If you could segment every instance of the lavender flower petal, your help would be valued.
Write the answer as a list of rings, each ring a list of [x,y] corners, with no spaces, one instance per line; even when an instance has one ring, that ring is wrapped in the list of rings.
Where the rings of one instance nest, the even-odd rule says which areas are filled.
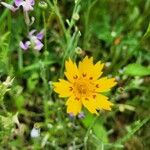
[[[29,48],[30,42],[31,41],[26,41],[24,44],[21,40],[19,44],[22,49],[27,50]]]
[[[44,34],[43,30],[41,31],[36,35],[37,39],[42,40],[44,36]]]
[[[34,49],[40,51],[44,45],[43,44],[40,40],[36,40],[35,42],[35,46]]]
[[[15,0],[15,4],[18,8],[19,7],[22,5],[23,1],[24,0]]]
[[[34,0],[29,0],[29,1],[32,6],[36,3],[35,2]]]
[[[16,8],[13,6],[4,2],[1,2],[2,5],[14,12],[18,9],[18,7]]]
[[[33,36],[33,34],[37,31],[34,29],[30,31],[29,34],[29,38]]]
[[[33,9],[32,5],[31,5],[29,0],[25,0],[27,1],[23,1],[22,6],[23,7],[23,11],[28,12],[28,11],[32,11]]]

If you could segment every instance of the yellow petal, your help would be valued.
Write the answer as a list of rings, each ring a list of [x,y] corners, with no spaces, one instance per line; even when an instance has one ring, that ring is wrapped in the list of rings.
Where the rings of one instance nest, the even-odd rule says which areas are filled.
[[[72,85],[72,84],[65,80],[60,79],[60,82],[55,82],[53,83],[54,87],[54,91],[58,93],[60,97],[69,97],[72,93],[71,89]]]
[[[93,58],[91,58],[93,57],[89,58],[86,56],[83,60],[79,62],[79,70],[80,74],[81,74],[85,73],[83,74],[87,73],[86,74],[90,73],[91,68],[92,70],[93,64]]]
[[[71,114],[76,115],[80,112],[81,112],[82,104],[80,100],[76,100],[72,95],[67,101],[66,103],[67,107],[67,113],[73,113]]]
[[[98,62],[94,65],[94,72],[93,70],[94,75],[92,76],[95,76],[95,79],[98,79],[102,74],[103,73],[102,70],[104,66],[104,63],[101,63],[100,61]]]
[[[108,79],[107,77],[103,77],[105,78],[102,78],[96,81],[95,84],[97,88],[96,87],[96,92],[106,92],[110,90],[110,88],[111,88],[117,84],[115,80],[115,78],[112,78]]]
[[[108,102],[108,97],[105,96],[100,94],[97,94],[95,98],[96,99],[92,99],[95,101],[95,105],[97,106],[94,106],[98,109],[111,110],[111,106],[114,104],[112,103],[109,101]]]
[[[98,79],[102,73],[102,71],[104,64],[101,64],[100,60],[99,62],[97,62],[94,66],[93,62],[93,58],[91,58],[93,57],[89,58],[86,56],[81,63],[80,61],[79,64],[79,71],[81,75],[84,74],[85,74],[90,78],[94,79]]]
[[[109,102],[107,97],[103,95],[98,94],[94,97],[96,98],[92,98],[92,97],[87,100],[88,99],[83,99],[82,102],[85,107],[92,113],[98,114],[97,111],[98,110],[102,109],[107,110],[111,110],[111,106],[113,105],[110,101]]]
[[[92,99],[87,99],[89,100],[85,99],[82,99],[82,102],[85,107],[92,113],[94,113],[98,115],[97,111],[96,108],[97,110],[95,103]]]
[[[74,82],[75,79],[78,75],[79,77],[79,72],[77,67],[75,63],[74,64],[70,58],[68,59],[70,60],[66,61],[65,66],[66,70],[65,75],[70,82]]]

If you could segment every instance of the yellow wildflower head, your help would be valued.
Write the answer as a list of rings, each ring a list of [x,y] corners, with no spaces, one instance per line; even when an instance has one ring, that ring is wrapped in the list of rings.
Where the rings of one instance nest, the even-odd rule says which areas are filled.
[[[65,64],[66,70],[65,75],[67,79],[67,80],[60,79],[59,82],[55,82],[54,85],[54,91],[58,93],[60,97],[64,97],[62,98],[68,97],[68,99],[66,103],[67,107],[67,113],[72,113],[70,114],[76,115],[81,112],[82,105],[85,107],[92,113],[98,114],[97,110],[103,109],[107,110],[111,110],[111,106],[113,105],[109,100],[108,102],[108,97],[105,96],[101,94],[100,93],[108,91],[112,87],[116,85],[115,78],[111,78],[109,79],[106,77],[100,78],[104,64],[103,65],[100,61],[95,64],[93,64],[93,59],[92,57],[90,58],[86,57],[79,63],[78,67],[70,58]]]

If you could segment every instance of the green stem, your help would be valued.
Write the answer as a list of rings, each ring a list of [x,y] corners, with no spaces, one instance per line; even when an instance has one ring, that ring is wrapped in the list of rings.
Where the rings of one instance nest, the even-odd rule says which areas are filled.
[[[4,21],[5,17],[7,17],[9,11],[10,13],[10,10],[9,9],[5,9],[3,13],[1,14],[0,19],[0,25],[2,25]],[[13,4],[14,1],[12,0],[10,4]]]
[[[5,114],[7,114],[7,110],[3,101],[1,102],[1,106]]]
[[[23,69],[23,51],[20,47],[18,50],[18,67],[20,71]],[[27,34],[29,34],[29,27],[26,23],[27,30]],[[18,36],[18,44],[20,40]],[[24,13],[24,15],[25,15],[25,14]]]
[[[29,66],[25,67],[21,70],[21,73],[23,73],[34,70],[38,70],[41,66],[41,63],[43,63],[44,67],[46,67],[55,63],[57,62],[55,61],[43,61],[45,62],[38,61],[38,62]]]
[[[88,129],[85,136],[84,141],[84,150],[87,150],[87,142],[89,134],[92,128],[96,122],[99,116],[96,116],[91,124]]]
[[[46,37],[47,31],[47,27],[45,15],[45,14],[44,10],[42,14],[43,15],[43,19],[44,27],[44,34],[45,32],[44,39],[44,50],[46,53],[47,49],[47,35]]]
[[[63,33],[67,41],[67,33],[66,35],[67,31],[64,24],[63,20],[58,7],[57,4],[57,0],[53,0],[53,4],[48,0],[46,0],[46,1],[49,6],[54,12],[58,18],[59,21],[62,28]]]
[[[63,73],[65,62],[66,59],[69,54],[70,56],[70,50],[72,49],[73,51],[73,43],[76,36],[76,32],[75,32],[72,37],[73,38],[69,38],[68,41],[67,47],[65,51],[64,50],[64,54],[63,58],[60,72],[60,77],[63,77]]]
[[[19,48],[18,51],[18,66],[19,70],[22,70],[23,68],[23,53],[21,48]]]
[[[43,87],[44,91],[43,96],[43,105],[45,120],[45,124],[47,124],[49,111],[48,105],[49,106],[47,103],[48,103],[49,95],[49,89],[47,77],[46,73],[46,69],[42,63],[41,65],[41,76],[43,83]]]
[[[137,125],[134,129],[133,128],[131,132],[126,135],[126,136],[121,139],[119,139],[116,143],[116,144],[120,144],[125,142],[131,138],[135,133],[136,132],[144,125],[150,120],[150,117],[143,119],[140,124],[141,125]]]
[[[93,1],[91,4],[91,1],[88,1],[87,12],[86,10],[85,17],[85,22],[84,26],[85,30],[83,40],[83,49],[84,49],[88,48],[86,47],[86,43],[88,43],[89,39],[88,39],[89,25],[89,18],[92,7],[95,5],[98,0]]]

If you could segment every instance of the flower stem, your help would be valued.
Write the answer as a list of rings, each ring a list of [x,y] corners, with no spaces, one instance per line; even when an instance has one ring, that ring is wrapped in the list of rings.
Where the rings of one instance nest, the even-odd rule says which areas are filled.
[[[95,1],[90,2],[92,1],[88,1],[87,12],[86,10],[85,17],[84,29],[83,42],[83,49],[86,49],[87,48],[87,44],[89,40],[89,32],[88,34],[89,30],[89,21],[90,13],[92,8],[96,3],[98,0],[93,0]]]
[[[46,37],[47,31],[47,27],[45,15],[45,14],[44,10],[42,13],[44,26],[44,50],[46,53],[47,49],[47,37],[46,39],[47,35]]]
[[[61,15],[59,9],[57,5],[57,0],[53,0],[54,6],[54,10],[58,18],[63,31],[65,36],[66,36],[66,31],[67,33],[65,26]]]
[[[19,48],[18,53],[18,66],[19,70],[22,70],[23,66],[23,55],[22,50],[23,49]]]
[[[89,127],[86,133],[84,140],[84,150],[87,150],[87,143],[88,137],[92,128],[95,124],[99,116],[96,116],[93,120],[93,121]]]

